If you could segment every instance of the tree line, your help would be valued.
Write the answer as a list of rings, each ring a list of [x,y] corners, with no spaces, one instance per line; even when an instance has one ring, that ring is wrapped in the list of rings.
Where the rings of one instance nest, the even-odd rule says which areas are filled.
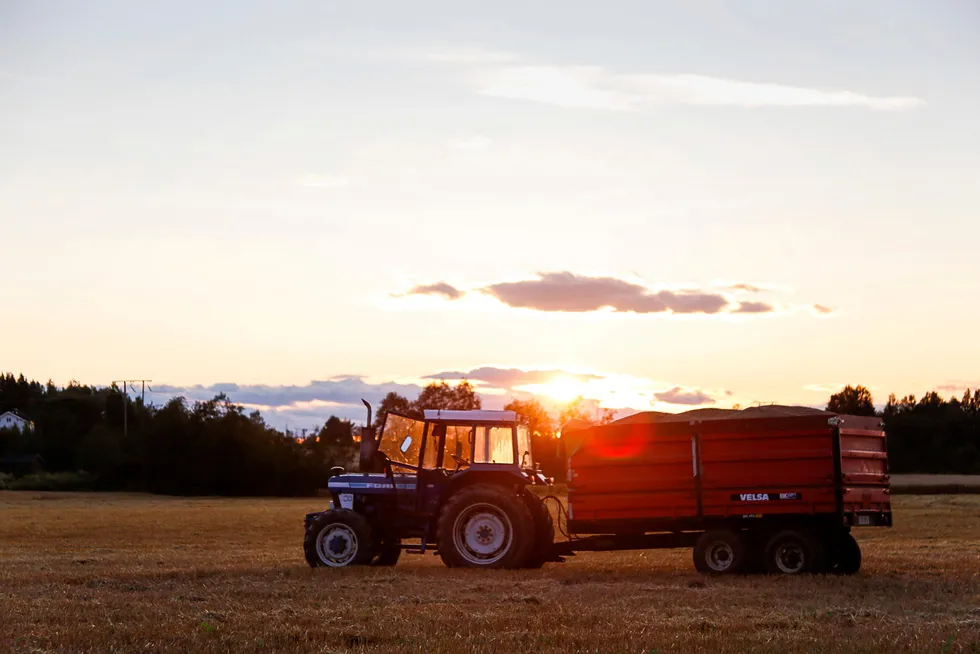
[[[179,495],[312,495],[325,486],[333,466],[355,466],[358,432],[352,422],[333,416],[307,437],[298,438],[269,426],[257,411],[248,412],[221,393],[208,401],[190,403],[178,396],[160,407],[127,397],[118,388],[90,386],[72,382],[63,388],[7,374],[0,375],[0,414],[13,409],[36,423],[33,431],[0,430],[0,462],[39,454],[50,473],[86,472],[94,488],[104,490],[136,490]],[[829,398],[828,410],[853,414],[882,416],[887,433],[891,472],[980,474],[980,389],[947,400],[932,391],[919,398],[891,396],[882,411],[876,411],[871,393],[863,386],[849,386]],[[571,419],[605,423],[614,419],[611,410],[596,412],[580,397],[553,416],[536,399],[513,400],[505,406],[529,418],[535,460],[546,475],[562,481],[567,467],[557,431]],[[444,381],[429,383],[414,400],[391,392],[379,404],[374,426],[380,426],[389,410],[419,417],[424,409],[469,410],[482,408],[481,398],[466,380],[452,386]]]
[[[887,436],[890,471],[898,473],[939,473],[980,474],[980,389],[966,390],[961,397],[944,398],[934,391],[927,392],[920,398],[910,395],[898,398],[892,393],[882,410],[876,410],[871,392],[865,386],[848,386],[831,396],[826,409],[840,413],[881,417]]]

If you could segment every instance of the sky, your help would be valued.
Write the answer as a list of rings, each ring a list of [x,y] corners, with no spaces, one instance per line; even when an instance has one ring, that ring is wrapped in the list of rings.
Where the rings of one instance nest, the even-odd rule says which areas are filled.
[[[58,383],[152,378],[150,398],[160,403],[176,393],[203,400],[221,390],[282,426],[308,428],[332,414],[361,419],[360,396],[375,402],[390,389],[412,396],[428,380],[470,378],[493,409],[514,397],[537,396],[555,403],[581,395],[623,412],[769,403],[820,405],[843,384],[865,384],[877,399],[937,389],[947,396],[980,385],[980,285],[975,254],[980,235],[980,7],[970,0],[844,2],[728,1],[478,2],[44,2],[1,0],[0,5],[0,246],[6,271],[0,284],[0,369]]]

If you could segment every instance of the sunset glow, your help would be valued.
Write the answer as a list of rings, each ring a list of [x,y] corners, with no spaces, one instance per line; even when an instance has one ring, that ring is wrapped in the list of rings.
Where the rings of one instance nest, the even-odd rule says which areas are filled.
[[[975,173],[980,165],[980,131],[962,129],[980,110],[980,90],[959,78],[977,67],[972,8],[889,10],[886,32],[840,31],[841,21],[879,25],[878,7],[813,3],[749,20],[733,31],[731,15],[689,2],[569,11],[562,3],[442,5],[339,3],[258,3],[231,12],[179,3],[22,3],[0,26],[0,149],[0,225],[6,266],[17,273],[0,287],[0,302],[12,312],[0,343],[2,370],[41,380],[107,385],[121,376],[154,379],[148,401],[211,399],[217,391],[260,411],[278,426],[308,427],[335,415],[363,421],[362,397],[377,404],[389,391],[412,397],[441,374],[499,367],[471,380],[488,408],[533,396],[553,409],[579,396],[616,411],[670,411],[760,403],[823,405],[841,382],[875,388],[875,400],[936,389],[948,396],[976,384],[980,348],[969,347],[980,320],[974,246],[980,239]],[[943,52],[943,66],[906,65],[912,52]]]

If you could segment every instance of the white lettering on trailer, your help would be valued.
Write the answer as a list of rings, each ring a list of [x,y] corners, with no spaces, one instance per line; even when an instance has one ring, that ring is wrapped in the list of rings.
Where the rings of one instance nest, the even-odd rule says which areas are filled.
[[[767,501],[770,499],[769,494],[764,493],[762,494],[740,494],[739,496],[741,501]]]

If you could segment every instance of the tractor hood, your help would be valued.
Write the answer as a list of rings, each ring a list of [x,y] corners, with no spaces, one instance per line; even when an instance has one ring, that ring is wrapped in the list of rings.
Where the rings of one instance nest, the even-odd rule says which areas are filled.
[[[330,478],[327,485],[329,490],[338,493],[354,493],[365,492],[369,493],[401,491],[414,491],[416,487],[416,475],[402,474],[394,474],[394,486],[392,478],[380,473],[347,473]]]

